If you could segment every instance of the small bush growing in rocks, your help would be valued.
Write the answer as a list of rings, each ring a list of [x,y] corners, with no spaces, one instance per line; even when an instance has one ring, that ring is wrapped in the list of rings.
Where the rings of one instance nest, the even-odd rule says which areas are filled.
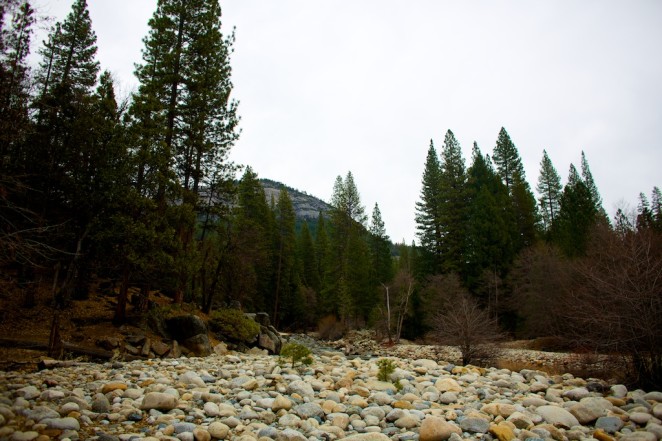
[[[295,364],[299,362],[304,365],[309,365],[313,363],[310,349],[303,345],[299,343],[293,342],[289,342],[282,347],[280,355],[281,360],[290,359],[292,368],[294,368]]]
[[[394,373],[395,369],[395,365],[393,361],[389,359],[383,359],[377,360],[377,365],[379,369],[377,376],[379,381],[390,381],[390,376]]]
[[[395,371],[396,366],[392,359],[381,359],[377,361],[377,365],[379,369],[377,376],[379,381],[391,381],[395,386],[397,390],[400,390],[402,387],[399,380],[393,381],[391,380],[391,376]]]
[[[235,309],[226,309],[213,312],[209,321],[209,327],[213,332],[217,334],[220,339],[232,342],[248,344],[254,342],[260,330],[259,324],[247,317],[242,311]]]

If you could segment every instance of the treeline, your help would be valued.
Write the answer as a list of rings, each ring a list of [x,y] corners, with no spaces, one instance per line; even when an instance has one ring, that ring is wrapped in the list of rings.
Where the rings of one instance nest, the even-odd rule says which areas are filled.
[[[221,11],[217,0],[161,1],[149,22],[150,32],[144,39],[143,60],[136,67],[139,89],[127,99],[117,99],[112,76],[96,62],[96,39],[85,0],[75,0],[67,17],[54,25],[40,50],[39,68],[31,69],[27,59],[37,16],[28,1],[2,2],[0,53],[1,216],[0,265],[6,280],[15,279],[27,306],[34,302],[37,286],[53,286],[54,307],[63,308],[74,299],[85,299],[100,280],[118,293],[115,322],[126,322],[130,287],[139,288],[136,311],[146,311],[150,291],[158,290],[171,296],[175,303],[192,302],[208,313],[215,307],[240,304],[245,311],[267,311],[282,329],[314,328],[321,317],[328,316],[332,326],[365,325],[379,300],[378,281],[390,279],[391,251],[377,205],[374,209],[371,235],[351,173],[335,182],[332,211],[320,216],[313,229],[305,222],[298,233],[293,205],[286,189],[270,202],[250,166],[237,181],[238,168],[227,157],[238,136],[237,102],[232,99],[230,57],[234,37],[221,34]]]
[[[75,0],[67,17],[54,25],[39,51],[39,66],[31,70],[27,58],[37,16],[28,1],[11,0],[2,2],[0,29],[0,150],[0,192],[2,216],[0,262],[4,271],[15,270],[30,304],[31,287],[48,281],[53,287],[55,302],[60,308],[73,299],[87,297],[94,278],[112,280],[119,293],[115,320],[125,321],[129,286],[139,286],[143,295],[139,306],[145,308],[148,291],[155,288],[170,293],[178,304],[185,299],[197,299],[203,305],[211,304],[212,288],[220,290],[219,266],[228,245],[222,240],[236,191],[236,167],[227,156],[238,135],[237,102],[231,98],[230,57],[234,37],[222,35],[219,1],[160,1],[149,23],[149,34],[144,38],[143,60],[135,69],[140,85],[133,96],[118,100],[111,73],[101,70],[96,57],[96,39],[85,0]]]
[[[662,384],[662,341],[659,337],[662,325],[662,195],[658,187],[653,188],[650,202],[642,192],[636,212],[620,208],[613,221],[608,218],[586,157],[582,151],[580,171],[571,163],[565,186],[547,153],[543,151],[537,185],[537,201],[527,181],[519,154],[507,131],[502,128],[498,135],[492,156],[484,154],[474,142],[471,164],[467,167],[455,136],[449,129],[439,154],[431,141],[425,164],[420,198],[416,206],[416,219],[420,244],[416,269],[417,287],[415,295],[421,297],[422,313],[413,315],[434,331],[449,302],[470,299],[474,309],[497,321],[502,331],[519,338],[556,337],[559,343],[583,350],[596,350],[628,357],[634,377],[642,385],[658,387]]]

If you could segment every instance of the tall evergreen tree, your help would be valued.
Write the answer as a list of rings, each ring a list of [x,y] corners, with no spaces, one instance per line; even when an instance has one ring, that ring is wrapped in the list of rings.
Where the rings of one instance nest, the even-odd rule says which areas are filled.
[[[651,206],[651,210],[653,218],[653,223],[654,227],[658,232],[662,232],[662,193],[659,187],[655,186],[652,191]]]
[[[298,298],[298,277],[296,260],[295,214],[291,199],[286,189],[281,187],[276,208],[276,248],[274,252],[274,278],[273,318],[276,326],[282,322],[293,324],[302,316],[303,310],[302,300]]]
[[[587,160],[583,150],[581,153],[581,175],[584,183],[587,187],[590,193],[597,212],[603,218],[601,219],[608,223],[608,217],[603,207],[603,201],[593,177]]]
[[[366,285],[370,280],[369,252],[365,239],[365,228],[366,216],[352,175],[349,171],[344,180],[340,176],[335,180],[331,204],[333,208],[330,214],[330,246],[322,291],[323,303],[333,309],[327,312],[336,314],[344,323],[348,324],[356,320],[361,321],[367,319],[367,299],[375,295]]]
[[[330,296],[326,295],[322,295],[323,290],[327,294],[329,291],[328,287],[332,286],[332,269],[333,267],[331,258],[330,241],[324,215],[321,211],[318,216],[315,241],[316,261],[320,284],[318,292],[319,293],[317,316],[321,316],[333,313],[335,311],[335,307]]]
[[[512,237],[513,214],[507,189],[493,169],[489,156],[483,156],[477,144],[474,143],[472,163],[468,171],[468,186],[469,214],[466,228],[465,257],[461,273],[468,288],[472,290],[476,289],[484,272],[496,273],[501,277],[513,258]]]
[[[508,191],[512,193],[512,188],[515,182],[516,175],[519,175],[521,180],[524,175],[524,171],[521,159],[518,151],[504,127],[501,127],[493,154],[493,159],[499,175],[506,186]]]
[[[301,226],[301,230],[298,237],[297,248],[298,248],[297,255],[299,259],[300,277],[303,285],[312,289],[315,293],[319,292],[320,286],[320,276],[317,264],[317,254],[309,226],[307,221],[304,221]]]
[[[181,302],[187,287],[204,265],[200,259],[204,235],[195,237],[195,222],[201,213],[218,212],[213,206],[227,203],[235,168],[228,158],[229,151],[237,137],[236,102],[230,99],[231,88],[229,56],[234,36],[224,39],[221,30],[221,11],[218,0],[195,0],[188,2],[177,0],[161,0],[149,22],[150,30],[144,41],[143,61],[136,69],[136,75],[141,83],[130,110],[133,148],[137,161],[136,184],[142,194],[155,200],[160,215],[168,220],[176,230],[177,245],[172,250],[176,263],[176,301]],[[203,187],[206,193],[214,191],[213,197],[203,197]],[[177,199],[181,204],[172,204]]]
[[[535,198],[525,177],[525,173],[519,153],[506,130],[502,127],[499,133],[493,156],[497,171],[502,180],[508,189],[513,207],[517,229],[513,239],[514,248],[516,252],[524,248],[532,245],[535,241],[537,233],[538,217]]]
[[[235,225],[233,233],[235,242],[232,258],[234,269],[228,272],[227,277],[232,278],[225,283],[231,288],[226,291],[228,301],[237,300],[249,308],[264,310],[273,308],[272,286],[273,264],[272,239],[274,235],[272,214],[267,202],[263,187],[251,167],[247,167],[239,183],[234,220]]]
[[[557,244],[567,257],[577,257],[585,254],[589,239],[589,235],[596,223],[598,212],[594,203],[590,190],[579,175],[575,166],[571,164],[568,179],[561,198],[557,226],[553,231],[553,236]]]
[[[540,166],[540,172],[536,189],[540,196],[538,200],[540,205],[544,229],[547,233],[551,230],[560,209],[560,202],[562,191],[561,179],[546,151],[547,150],[543,150],[543,157]]]
[[[369,229],[370,235],[369,240],[371,260],[373,268],[372,272],[374,276],[372,280],[373,285],[377,287],[384,283],[388,283],[393,278],[393,266],[390,248],[390,241],[385,229],[385,225],[382,219],[378,204],[376,202],[373,210]]]
[[[96,60],[96,39],[85,0],[76,0],[65,20],[55,26],[56,31],[49,36],[40,66],[39,85],[37,89],[36,106],[38,110],[36,123],[25,145],[23,156],[25,173],[28,177],[28,187],[34,190],[29,199],[30,204],[43,214],[47,223],[66,225],[54,239],[50,246],[69,252],[61,256],[60,263],[67,270],[59,280],[56,298],[59,304],[67,303],[74,293],[76,283],[84,279],[81,275],[82,266],[90,261],[82,257],[89,251],[89,235],[94,224],[96,195],[91,193],[91,186],[98,178],[100,155],[95,146],[95,113],[93,88],[97,81],[99,64]]]
[[[16,5],[11,2],[4,2],[0,8],[0,63],[0,159],[0,170],[4,169],[7,174],[7,168],[11,163],[15,164],[19,161],[20,151],[20,143],[25,137],[29,121],[28,115],[29,93],[29,75],[30,71],[27,59],[30,51],[30,42],[36,20],[34,11],[28,1],[24,1]],[[4,24],[5,15],[12,18],[8,29]]]
[[[440,192],[441,182],[441,165],[439,161],[439,156],[431,139],[426,159],[422,180],[422,186],[420,200],[416,202],[416,213],[417,235],[423,252],[425,271],[429,274],[439,273],[442,269],[442,241]]]
[[[440,200],[439,217],[441,228],[442,267],[445,272],[460,272],[464,258],[464,251],[466,229],[465,229],[468,213],[467,189],[466,184],[467,178],[465,165],[460,146],[452,131],[448,130],[445,136],[444,145],[440,154],[441,158],[441,169],[439,195]]]

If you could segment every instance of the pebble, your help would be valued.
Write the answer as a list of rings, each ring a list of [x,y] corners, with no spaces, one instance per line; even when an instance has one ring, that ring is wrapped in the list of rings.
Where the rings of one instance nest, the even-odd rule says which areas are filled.
[[[108,364],[81,363],[74,366],[30,373],[0,372],[0,440],[96,439],[102,441],[164,440],[209,441],[213,439],[302,441],[312,439],[347,439],[351,441],[416,440],[423,441],[475,439],[502,441],[548,439],[578,441],[593,437],[602,441],[656,441],[662,438],[662,393],[628,389],[624,385],[596,388],[592,383],[570,375],[554,376],[531,370],[512,372],[505,369],[464,367],[428,355],[394,359],[397,368],[392,378],[399,381],[401,388],[396,388],[393,383],[377,381],[376,359],[347,358],[341,352],[316,352],[311,366],[280,366],[278,358],[259,352],[249,354],[231,353],[200,358],[157,359]]]

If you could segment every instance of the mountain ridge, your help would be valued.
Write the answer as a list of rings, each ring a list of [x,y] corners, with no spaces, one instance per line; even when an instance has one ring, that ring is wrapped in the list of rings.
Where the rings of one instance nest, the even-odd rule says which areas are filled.
[[[308,220],[313,220],[317,219],[320,213],[326,213],[332,208],[330,204],[319,198],[288,186],[283,183],[266,178],[260,178],[259,181],[263,187],[268,203],[272,200],[277,201],[279,192],[283,187],[287,190],[292,202],[295,213],[297,218]]]

